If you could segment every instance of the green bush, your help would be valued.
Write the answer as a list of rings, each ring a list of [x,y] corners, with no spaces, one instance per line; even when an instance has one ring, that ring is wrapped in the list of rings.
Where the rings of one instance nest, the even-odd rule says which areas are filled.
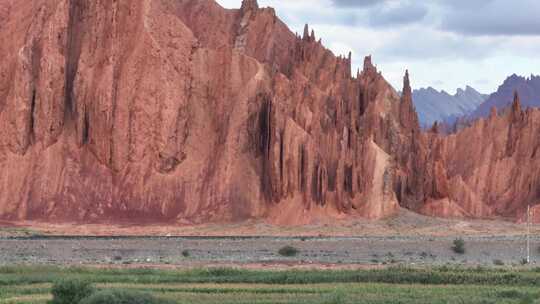
[[[79,303],[82,299],[87,297],[93,293],[94,289],[89,282],[73,279],[67,279],[56,282],[53,286],[52,291],[53,299],[48,303],[53,304],[70,304]]]
[[[186,258],[190,257],[190,252],[187,250],[183,250],[182,252],[182,256]]]
[[[294,247],[290,246],[284,246],[278,250],[278,253],[282,256],[291,257],[296,256],[299,252],[299,250]]]
[[[513,290],[506,290],[499,292],[498,293],[498,297],[501,298],[518,299],[523,297],[523,295],[520,291],[512,289]]]
[[[211,267],[206,270],[206,273],[211,276],[218,277],[222,277],[240,275],[242,274],[242,271],[238,269],[221,267]]]
[[[464,254],[465,252],[465,241],[461,238],[457,239],[456,238],[453,242],[452,250],[456,253],[459,254]]]
[[[125,290],[104,290],[102,291],[96,292],[79,302],[79,304],[170,304],[171,302],[164,300],[156,298],[150,294],[133,291]]]
[[[494,261],[493,259],[493,264],[498,266],[502,266],[506,264],[501,260],[499,259],[495,259]]]

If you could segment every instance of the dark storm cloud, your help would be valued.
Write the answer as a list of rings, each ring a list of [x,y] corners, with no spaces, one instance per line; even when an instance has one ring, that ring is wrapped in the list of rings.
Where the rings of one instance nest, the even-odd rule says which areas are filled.
[[[536,0],[490,0],[468,1],[459,0],[457,1],[438,1],[442,9],[441,24],[441,29],[458,33],[465,35],[481,35],[486,36],[509,35],[540,35],[540,1]]]
[[[428,12],[428,8],[417,2],[416,3],[408,2],[400,2],[400,5],[396,6],[382,6],[372,9],[370,16],[370,25],[379,27],[410,24],[422,21]]]

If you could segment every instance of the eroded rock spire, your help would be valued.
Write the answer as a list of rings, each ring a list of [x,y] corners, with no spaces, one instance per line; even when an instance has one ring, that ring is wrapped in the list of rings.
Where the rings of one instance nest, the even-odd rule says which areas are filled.
[[[403,82],[403,87],[401,99],[400,110],[400,120],[403,127],[410,130],[414,130],[419,128],[417,115],[413,105],[412,90],[410,84],[410,82],[408,70],[406,70]]]
[[[364,57],[363,73],[367,75],[374,75],[378,72],[377,71],[376,67],[372,64],[372,60],[371,55]]]
[[[411,102],[412,104],[412,92],[410,84],[409,74],[408,70],[406,70],[404,78],[402,96],[402,101],[405,102]]]
[[[490,110],[490,118],[493,118],[497,116],[497,108],[494,106],[492,106]]]
[[[513,123],[520,121],[520,120],[522,117],[522,109],[519,95],[517,91],[518,90],[514,91],[514,97],[511,108],[511,119]]]
[[[431,132],[435,134],[439,134],[439,125],[438,121],[435,121],[432,126],[431,128]]]
[[[248,11],[255,10],[259,9],[259,6],[257,0],[243,0],[242,3],[241,7],[241,11],[245,12]]]
[[[514,91],[514,97],[512,105],[512,109],[513,113],[520,113],[521,111],[521,104],[519,94],[516,89],[516,91]]]
[[[304,30],[303,34],[302,39],[307,41],[309,38],[309,28],[308,24],[305,24]]]

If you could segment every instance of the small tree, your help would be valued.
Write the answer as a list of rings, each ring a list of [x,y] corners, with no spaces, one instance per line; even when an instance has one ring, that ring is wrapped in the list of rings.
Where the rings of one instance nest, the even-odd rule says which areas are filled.
[[[455,253],[460,254],[464,254],[466,250],[465,249],[465,242],[462,238],[458,238],[453,241],[453,244],[452,249]]]

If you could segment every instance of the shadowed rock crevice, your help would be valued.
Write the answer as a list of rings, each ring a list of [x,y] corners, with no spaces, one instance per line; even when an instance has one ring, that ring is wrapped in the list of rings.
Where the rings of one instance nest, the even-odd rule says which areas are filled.
[[[343,187],[346,192],[350,195],[352,196],[353,194],[353,170],[352,166],[345,166],[344,173],[344,177],[343,179],[344,183]]]
[[[81,52],[81,45],[80,40],[84,34],[81,30],[79,26],[85,6],[84,0],[69,0],[68,22],[66,30],[67,42],[65,57],[65,71],[64,114],[64,119],[74,119],[75,105],[73,89]]]
[[[272,182],[272,155],[271,153],[273,136],[272,135],[274,126],[272,124],[272,100],[265,94],[260,96],[262,101],[261,107],[259,113],[258,140],[259,138],[259,152],[262,157],[262,162],[261,183],[262,191],[268,201],[274,201],[274,186]]]
[[[320,205],[324,206],[326,203],[324,193],[324,186],[326,177],[325,176],[325,171],[323,166],[319,163],[317,163],[314,168],[314,169],[312,177],[312,186],[311,184],[312,196],[313,200],[319,205]]]
[[[90,139],[90,120],[88,111],[85,111],[84,114],[84,118],[82,134],[82,144],[84,145],[89,143]]]
[[[283,180],[284,176],[284,156],[285,158],[284,151],[285,147],[284,146],[284,131],[280,131],[279,144],[279,166],[280,180]]]
[[[336,191],[337,177],[337,161],[333,161],[335,162],[332,162],[328,169],[327,186],[328,191],[332,192]]]
[[[260,112],[259,113],[259,143],[260,153],[267,158],[269,155],[271,146],[272,134],[271,116],[272,112],[272,102],[267,96],[263,96],[263,100]]]
[[[299,148],[299,160],[298,179],[299,191],[304,193],[306,186],[306,177],[307,157],[307,153],[305,148],[302,144]]]
[[[35,141],[36,137],[35,126],[36,128],[36,89],[32,89],[32,95],[30,105],[30,109],[29,130],[29,134],[30,142]]]

